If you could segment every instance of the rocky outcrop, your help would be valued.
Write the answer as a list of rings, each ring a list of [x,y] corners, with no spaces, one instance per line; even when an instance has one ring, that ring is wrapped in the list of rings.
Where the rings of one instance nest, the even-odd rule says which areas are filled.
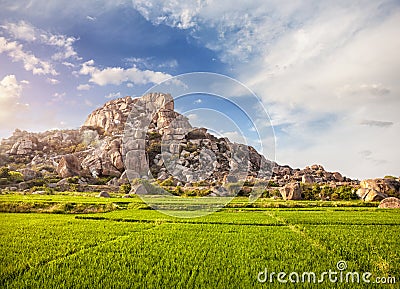
[[[232,175],[238,180],[245,180],[249,178],[263,178],[271,175],[271,170],[274,164],[269,162],[252,147],[240,144],[232,143],[226,138],[218,138],[208,133],[206,128],[193,128],[187,118],[174,111],[173,100],[169,94],[152,93],[144,96],[136,102],[127,124],[123,140],[123,154],[127,171],[127,175],[131,178],[152,178],[163,180],[172,177],[183,184],[202,181],[206,181],[210,183],[226,181],[226,175]]]
[[[370,179],[361,181],[359,191],[358,189],[357,194],[362,200],[367,201],[380,201],[390,196],[394,197],[398,197],[400,194],[400,183],[398,180],[390,178],[384,178],[382,179]]]
[[[358,181],[353,181],[336,172],[328,172],[320,165],[314,165],[301,169],[294,169],[289,166],[281,166],[266,159],[250,146],[234,143],[227,138],[217,138],[205,128],[193,128],[187,118],[174,110],[174,103],[171,95],[162,93],[151,93],[138,98],[127,97],[110,101],[90,114],[81,128],[74,130],[56,130],[39,133],[29,133],[25,131],[16,130],[11,137],[2,141],[0,148],[0,160],[5,164],[14,163],[29,170],[23,173],[25,181],[43,175],[55,172],[61,177],[83,176],[94,179],[101,177],[114,177],[113,184],[125,183],[128,178],[153,178],[162,181],[172,178],[173,183],[188,187],[204,181],[209,185],[243,182],[254,183],[255,180],[272,180],[276,186],[284,187],[284,194],[289,199],[301,199],[301,191],[298,183],[312,184],[317,183],[339,185],[344,184],[357,185]],[[36,177],[33,172],[39,173]]]
[[[390,197],[381,201],[378,207],[379,208],[391,208],[400,209],[400,199],[394,197]]]
[[[358,185],[358,182],[342,176],[339,172],[329,172],[324,169],[322,165],[313,164],[315,165],[305,167],[304,169],[293,169],[288,166],[282,166],[276,165],[273,170],[272,180],[281,187],[288,183],[293,182],[301,182],[305,184],[311,184],[315,183],[322,184],[336,183],[338,185],[342,185],[346,184],[351,185]]]
[[[76,176],[78,176],[82,174],[82,168],[79,159],[74,155],[70,154],[68,155],[62,156],[58,164],[57,168],[57,172],[62,178],[66,178]]]
[[[111,197],[108,192],[104,191],[101,191],[98,195],[97,197],[108,198],[110,198]]]
[[[100,108],[97,109],[90,114],[83,125],[83,128],[89,128],[97,131],[101,134],[112,135],[117,135],[122,133],[124,129],[125,124],[130,112],[131,111],[136,100],[129,97],[124,97],[126,98],[121,98],[110,101],[105,104]]]
[[[300,185],[296,182],[297,183],[290,183],[286,185],[282,188],[280,190],[281,195],[284,200],[301,200],[302,198],[301,193],[302,193]]]
[[[31,169],[25,168],[18,170],[23,176],[24,181],[28,181],[33,179],[41,177],[43,175],[39,172]]]
[[[366,202],[369,202],[380,201],[388,197],[388,195],[379,192],[373,189],[360,188],[356,193],[359,198]]]

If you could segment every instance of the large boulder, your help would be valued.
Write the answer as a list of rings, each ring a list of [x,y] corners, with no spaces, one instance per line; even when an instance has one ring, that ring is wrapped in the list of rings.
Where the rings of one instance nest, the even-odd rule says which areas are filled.
[[[143,184],[140,184],[133,186],[129,194],[145,195],[148,194],[148,193],[146,189]]]
[[[382,193],[379,192],[373,189],[360,188],[356,193],[359,198],[366,202],[371,202],[380,201],[388,197],[386,194]]]
[[[300,184],[296,182],[297,183],[290,183],[286,185],[282,188],[281,187],[280,192],[284,200],[300,200],[302,199],[301,192],[302,192],[301,189]]]
[[[125,123],[134,104],[134,100],[130,97],[121,98],[112,100],[103,105],[102,107],[97,109],[90,114],[86,120],[83,126],[85,128],[90,128],[95,129],[101,134],[113,135],[114,134],[121,134],[123,131]]]
[[[370,179],[364,180],[360,182],[360,188],[357,192],[357,195],[363,200],[367,202],[372,201],[380,201],[388,197],[392,196],[396,197],[400,195],[400,182],[395,179],[385,178],[383,179]]]
[[[39,172],[35,171],[31,169],[25,168],[18,170],[23,176],[24,181],[28,181],[33,179],[41,177],[43,175]]]
[[[393,197],[388,197],[390,198],[385,198],[385,199],[381,201],[378,207],[379,208],[395,208],[400,209],[400,199]]]
[[[19,141],[14,144],[10,151],[10,154],[21,155],[25,155],[30,154],[35,150],[37,149],[38,140],[34,137],[30,137],[28,138],[19,140]]]
[[[315,182],[315,178],[311,175],[305,174],[302,177],[302,183],[309,184],[311,184]]]
[[[76,156],[72,154],[68,154],[61,157],[57,167],[57,172],[62,178],[66,178],[81,175],[82,171],[82,169],[81,164],[79,160]]]
[[[111,197],[108,192],[104,191],[101,191],[98,195],[97,197],[108,198],[110,198]]]

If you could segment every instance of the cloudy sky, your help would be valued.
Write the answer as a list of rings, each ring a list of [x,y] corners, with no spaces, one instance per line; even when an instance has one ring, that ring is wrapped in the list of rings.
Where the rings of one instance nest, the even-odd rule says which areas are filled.
[[[198,71],[221,73],[241,81],[259,97],[270,114],[276,135],[276,160],[281,164],[302,167],[314,163],[322,164],[327,170],[338,171],[355,178],[377,177],[400,174],[399,134],[400,118],[400,1],[264,1],[222,1],[204,0],[190,1],[168,0],[92,1],[0,0],[0,137],[9,136],[15,128],[38,131],[56,128],[75,128],[80,126],[91,111],[108,100],[126,95],[139,96],[154,84],[179,74]],[[235,131],[227,131],[233,138]]]

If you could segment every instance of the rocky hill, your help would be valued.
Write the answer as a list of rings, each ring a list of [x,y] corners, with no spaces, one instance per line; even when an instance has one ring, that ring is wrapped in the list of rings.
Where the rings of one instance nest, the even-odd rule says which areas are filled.
[[[69,184],[74,184],[77,190],[94,189],[90,186],[108,184],[109,188],[115,190],[121,185],[127,184],[129,179],[139,178],[152,179],[172,185],[188,188],[194,186],[211,187],[217,184],[242,182],[253,183],[257,180],[266,182],[269,191],[281,188],[280,195],[288,199],[304,198],[304,187],[313,185],[334,187],[343,186],[358,188],[359,182],[343,176],[338,172],[328,172],[320,165],[314,165],[301,169],[294,169],[288,166],[282,166],[267,160],[252,147],[231,142],[228,138],[218,138],[207,132],[207,128],[193,128],[187,118],[174,111],[174,103],[171,95],[160,93],[151,93],[138,98],[125,97],[109,101],[89,115],[81,128],[74,130],[56,130],[37,133],[16,130],[11,137],[2,140],[0,148],[0,166],[20,173],[22,180],[11,184],[13,189],[26,190],[35,185],[43,185],[56,189],[63,189]],[[3,177],[0,181],[0,186],[10,188],[10,181]],[[299,191],[302,183],[303,194]],[[400,188],[395,188],[396,194]]]

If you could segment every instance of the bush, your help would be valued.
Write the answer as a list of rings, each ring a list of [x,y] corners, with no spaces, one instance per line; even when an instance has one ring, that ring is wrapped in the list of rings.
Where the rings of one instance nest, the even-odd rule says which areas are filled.
[[[172,176],[160,183],[161,186],[174,186],[174,182],[175,183],[173,178]]]
[[[52,189],[45,186],[35,186],[30,189],[31,194],[32,193],[38,191],[45,191],[46,195],[53,194],[53,190]]]
[[[207,187],[209,186],[209,182],[208,182],[205,180],[200,180],[200,181],[192,183],[192,186],[195,187],[204,187],[202,186]]]
[[[184,193],[181,187],[180,186],[176,186],[174,190],[174,194],[179,196],[183,194]]]
[[[96,179],[94,183],[96,185],[105,185],[114,177],[100,177],[96,178]]]
[[[39,179],[28,180],[30,181],[24,182],[29,186],[27,187],[41,186],[45,185],[46,181],[42,178],[37,178]]]
[[[77,176],[73,176],[75,177],[69,177],[67,180],[68,183],[71,184],[78,184],[79,180],[79,177]]]
[[[157,153],[157,154],[161,153],[161,143],[157,141],[152,141],[150,145],[146,147],[146,152],[151,153]]]
[[[188,142],[185,148],[185,150],[191,153],[195,152],[196,150],[197,152],[198,147],[197,145],[191,142]]]
[[[335,193],[337,193],[338,194],[340,199],[345,200],[359,199],[355,191],[355,189],[349,186],[341,186],[338,188],[336,188]]]
[[[271,179],[268,183],[268,187],[278,187],[280,186],[273,181]]]
[[[44,177],[45,182],[48,183],[58,183],[61,179],[60,177],[49,175],[48,175]]]
[[[129,193],[131,190],[131,185],[129,184],[122,184],[119,188],[119,193],[124,194],[129,194]]]
[[[394,176],[388,175],[383,178],[387,179],[398,179]]]
[[[243,185],[242,181],[237,183],[229,183],[225,185],[225,187],[231,195],[232,194],[238,194],[241,189],[242,189]]]
[[[24,180],[23,175],[19,172],[13,171],[9,171],[9,175],[8,180],[11,182],[17,182],[17,183],[25,181]]]
[[[69,190],[73,192],[78,192],[79,185],[77,184],[70,184],[69,186]]]
[[[160,134],[157,132],[149,132],[148,135],[148,139],[151,140],[159,139],[161,138],[161,134]]]
[[[9,171],[10,171],[8,167],[1,167],[0,170],[0,178],[8,178],[9,176]]]

